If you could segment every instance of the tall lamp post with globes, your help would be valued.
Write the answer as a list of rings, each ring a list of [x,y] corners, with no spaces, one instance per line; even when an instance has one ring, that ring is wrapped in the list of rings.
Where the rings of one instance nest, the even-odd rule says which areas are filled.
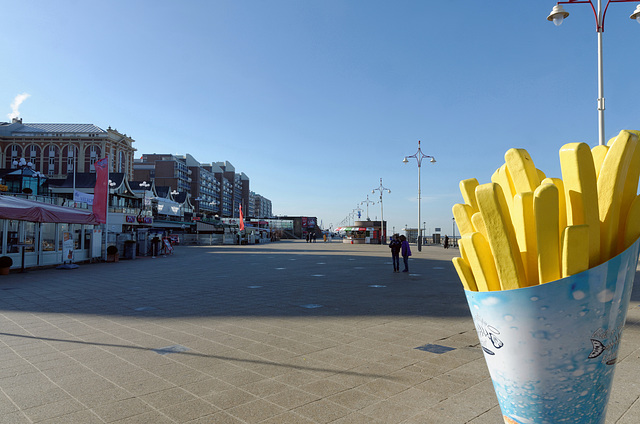
[[[360,205],[366,205],[366,215],[368,221],[369,219],[369,205],[372,205],[376,203],[376,202],[369,199],[368,194],[366,197],[366,200],[360,202]]]
[[[418,149],[415,154],[410,156],[406,156],[403,160],[405,164],[409,162],[408,158],[414,158],[417,160],[418,168],[418,237],[417,241],[418,251],[421,251],[422,237],[422,230],[420,225],[421,219],[421,164],[423,158],[430,158],[430,163],[435,163],[436,161],[434,157],[429,155],[424,154],[421,149],[421,141],[418,141]]]
[[[551,21],[557,26],[561,25],[564,19],[568,17],[569,13],[564,10],[561,4],[587,3],[591,5],[595,17],[598,45],[598,94],[597,107],[599,119],[599,145],[605,145],[604,126],[604,116],[605,104],[603,84],[603,36],[606,13],[610,3],[635,2],[636,4],[639,0],[608,0],[604,9],[602,9],[602,0],[597,0],[597,10],[591,0],[569,0],[558,2],[553,8],[547,20]],[[638,5],[635,10],[630,16],[631,19],[636,19],[640,24],[640,5]]]
[[[386,244],[386,234],[384,230],[384,226],[383,203],[383,194],[385,191],[390,194],[391,190],[385,187],[384,187],[382,182],[382,178],[380,178],[380,183],[379,187],[372,189],[372,195],[376,190],[380,192],[381,219],[380,240],[380,244]]]

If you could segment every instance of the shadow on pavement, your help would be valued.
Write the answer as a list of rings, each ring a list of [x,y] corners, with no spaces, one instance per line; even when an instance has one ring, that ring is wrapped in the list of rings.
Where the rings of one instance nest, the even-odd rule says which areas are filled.
[[[351,247],[300,243],[275,243],[270,245],[248,246],[178,247],[173,256],[155,258],[143,258],[115,263],[85,264],[74,270],[45,269],[13,274],[0,279],[0,310],[149,317],[257,317],[406,316],[468,317],[469,313],[462,287],[449,258],[440,249],[432,256],[427,249],[415,253],[410,262],[410,273],[393,273],[388,247],[384,246]],[[445,252],[452,257],[458,251]]]

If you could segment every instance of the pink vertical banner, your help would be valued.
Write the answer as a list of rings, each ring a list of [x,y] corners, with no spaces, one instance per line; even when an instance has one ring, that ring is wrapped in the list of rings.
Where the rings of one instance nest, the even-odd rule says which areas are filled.
[[[108,196],[108,178],[109,174],[108,167],[108,158],[106,157],[95,163],[96,175],[96,182],[94,190],[93,213],[99,223],[106,223]]]

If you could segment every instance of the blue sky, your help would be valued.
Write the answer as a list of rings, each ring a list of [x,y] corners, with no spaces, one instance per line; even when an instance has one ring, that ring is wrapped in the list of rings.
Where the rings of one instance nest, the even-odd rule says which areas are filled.
[[[251,189],[273,200],[274,214],[316,216],[326,225],[336,226],[362,201],[378,186],[380,177],[392,193],[384,195],[384,215],[390,227],[418,226],[418,171],[415,161],[403,165],[402,158],[415,153],[420,139],[424,153],[435,156],[437,163],[422,162],[422,220],[429,231],[441,226],[443,234],[452,234],[451,205],[461,201],[457,182],[474,176],[483,184],[504,161],[504,152],[511,147],[527,148],[539,169],[559,178],[558,150],[564,143],[578,141],[597,145],[597,60],[595,20],[587,4],[565,5],[571,15],[560,28],[545,20],[554,1],[449,1],[445,2],[353,0],[119,1],[23,1],[4,4],[0,41],[4,58],[0,71],[0,120],[6,120],[16,94],[30,94],[18,109],[25,122],[93,123],[103,128],[112,127],[135,138],[138,158],[142,153],[189,153],[202,162],[227,160],[251,178]],[[606,18],[605,55],[606,138],[616,135],[622,129],[640,129],[637,72],[640,67],[640,25],[628,18],[637,3],[612,3]],[[380,204],[369,207],[370,219],[380,218]]]

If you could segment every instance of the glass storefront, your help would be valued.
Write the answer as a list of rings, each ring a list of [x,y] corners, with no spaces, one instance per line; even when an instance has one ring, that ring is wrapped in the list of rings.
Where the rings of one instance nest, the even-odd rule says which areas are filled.
[[[89,260],[91,253],[91,244],[95,226],[91,225],[52,223],[37,223],[24,221],[0,219],[0,229],[1,255],[11,255],[14,262],[14,267],[21,267],[22,255],[22,248],[24,248],[25,260],[25,266],[48,265],[59,264],[64,262],[62,258],[64,233],[69,231],[72,235],[74,246],[74,261]]]
[[[42,251],[55,251],[56,232],[56,224],[52,223],[42,223],[41,226],[41,239]]]

